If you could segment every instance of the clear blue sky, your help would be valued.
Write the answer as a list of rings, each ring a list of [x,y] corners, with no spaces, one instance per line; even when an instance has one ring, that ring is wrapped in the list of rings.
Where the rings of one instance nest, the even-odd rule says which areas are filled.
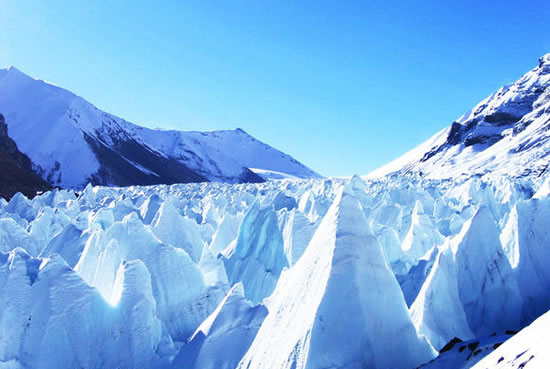
[[[145,126],[191,130],[231,129],[241,127],[257,138],[290,154],[323,175],[365,174],[417,145],[444,127],[500,86],[512,82],[537,64],[538,57],[550,51],[550,0],[451,1],[272,1],[266,0],[234,1],[60,1],[0,0],[0,66],[14,65],[26,73],[64,87],[84,97],[101,109]]]

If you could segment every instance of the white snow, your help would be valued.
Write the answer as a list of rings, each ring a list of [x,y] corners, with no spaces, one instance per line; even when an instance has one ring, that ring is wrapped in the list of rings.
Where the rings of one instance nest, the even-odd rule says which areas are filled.
[[[511,369],[524,368],[543,368],[547,367],[550,360],[550,354],[548,350],[548,343],[550,339],[550,313],[546,313],[530,325],[522,330],[503,344],[473,367],[475,369],[484,369],[488,368],[503,369],[507,368]]]

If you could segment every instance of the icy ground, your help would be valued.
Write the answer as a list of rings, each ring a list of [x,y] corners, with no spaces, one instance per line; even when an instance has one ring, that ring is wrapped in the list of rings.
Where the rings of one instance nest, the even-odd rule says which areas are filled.
[[[363,181],[357,176],[350,180],[290,180],[234,185],[216,183],[124,188],[87,187],[82,193],[56,190],[29,200],[18,194],[8,203],[0,199],[0,368],[312,368],[414,368],[435,358],[438,351],[455,336],[464,341],[520,329],[550,309],[550,226],[549,180],[492,178],[489,182],[474,178],[459,182],[421,179]]]

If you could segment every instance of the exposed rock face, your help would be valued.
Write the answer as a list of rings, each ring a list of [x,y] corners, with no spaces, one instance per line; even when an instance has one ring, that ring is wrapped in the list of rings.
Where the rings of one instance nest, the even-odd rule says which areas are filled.
[[[8,135],[8,128],[4,116],[0,113],[0,145],[2,150],[11,155],[16,155],[18,151],[15,143]],[[21,156],[19,159],[23,159]],[[29,163],[30,165],[30,160]],[[20,163],[23,164],[25,163]]]
[[[4,116],[0,113],[0,171],[2,174],[0,177],[0,196],[8,199],[12,197],[16,192],[20,192],[24,194],[28,197],[34,196],[37,192],[46,191],[53,188],[33,172],[32,168],[32,164],[29,158],[18,150],[16,143],[8,136],[8,128]]]
[[[0,137],[2,137],[2,138],[7,136],[7,124],[5,123],[5,119],[3,115],[1,113],[0,115]]]

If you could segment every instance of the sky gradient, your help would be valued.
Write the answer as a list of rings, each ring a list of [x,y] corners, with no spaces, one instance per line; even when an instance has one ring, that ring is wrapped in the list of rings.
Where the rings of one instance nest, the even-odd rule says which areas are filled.
[[[137,124],[168,129],[205,130],[242,128],[257,138],[289,154],[323,175],[338,176],[367,173],[408,151],[446,126],[499,87],[514,81],[537,64],[538,57],[550,51],[550,1],[523,1],[438,1],[188,1],[182,2],[120,1],[0,0],[0,67],[11,65],[34,77],[47,80],[81,95],[99,108]]]

